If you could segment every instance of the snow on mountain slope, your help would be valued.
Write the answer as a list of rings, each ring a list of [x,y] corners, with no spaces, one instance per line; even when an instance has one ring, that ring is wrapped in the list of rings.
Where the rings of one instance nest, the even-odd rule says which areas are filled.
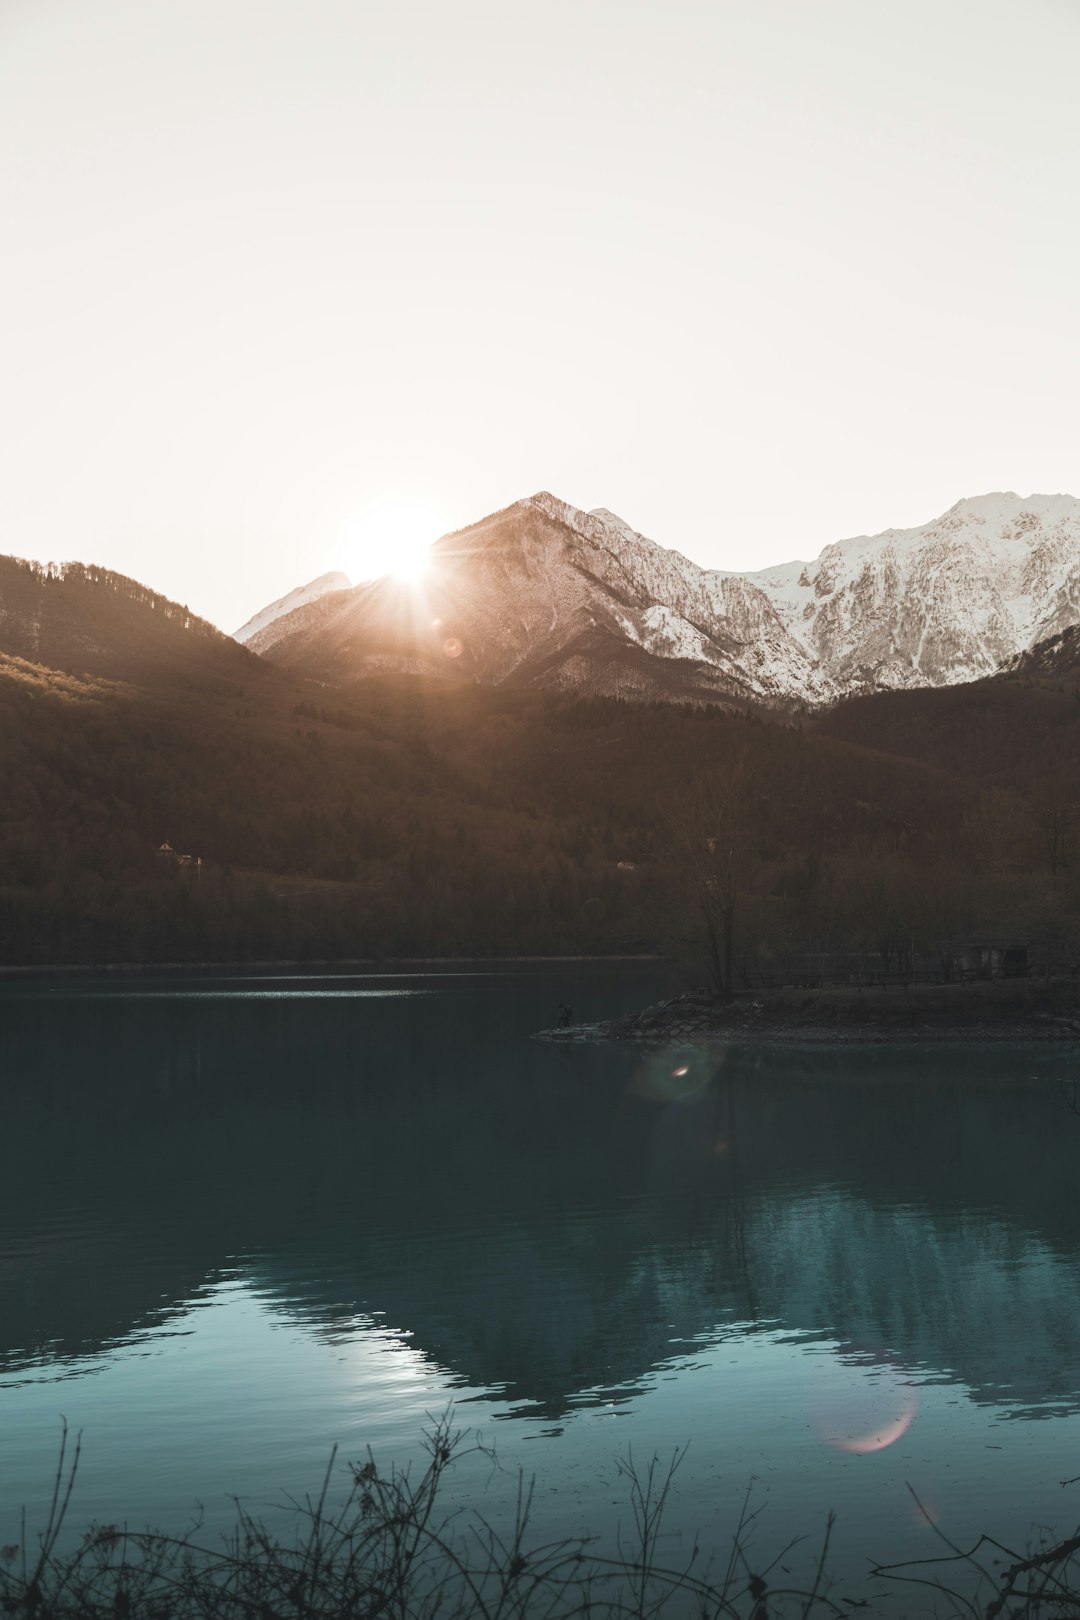
[[[630,528],[622,519],[603,509],[584,514],[543,494],[532,499],[560,508],[565,522],[582,529],[586,519],[601,525],[603,533],[588,529],[606,553],[616,553],[619,572],[633,587],[666,611],[648,622],[643,644],[651,651],[663,654],[675,643],[674,621],[680,621],[691,630],[714,641],[722,639],[739,665],[754,695],[766,699],[798,697],[816,703],[833,697],[832,683],[811,650],[792,637],[777,607],[752,577],[703,569],[677,551],[666,549]],[[693,644],[684,631],[683,645]]]
[[[617,524],[540,493],[435,542],[429,572],[416,588],[387,578],[308,604],[256,631],[249,643],[253,650],[323,681],[344,681],[375,670],[398,669],[492,683],[503,681],[640,697],[784,701],[799,679],[812,688],[816,678],[805,650],[791,643],[763,594],[757,593],[773,639],[776,662],[785,651],[792,668],[779,683],[759,645],[742,647],[716,609],[715,597],[742,587],[710,586],[701,569]]]
[[[345,574],[340,572],[328,572],[302,587],[298,587],[259,611],[233,634],[233,639],[244,644],[274,621],[330,592],[351,589],[351,582]]]
[[[858,690],[952,684],[994,672],[1015,655],[1080,620],[1080,501],[1071,496],[1002,493],[960,501],[943,516],[915,529],[847,539],[826,547],[815,563],[796,562],[746,574],[702,570],[681,555],[651,546],[610,513],[594,513],[622,542],[624,567],[636,568],[649,590],[695,624],[724,622],[729,634],[746,648],[744,667],[756,687],[772,682],[814,700]],[[804,651],[811,676],[793,659],[793,646]]]
[[[787,564],[742,577],[765,590],[788,630],[827,671],[841,690],[953,684],[993,672],[1010,658],[1080,619],[1080,502],[1068,495],[1018,495],[1006,492],[960,501],[942,516],[918,528],[850,539],[826,547],[815,562]]]
[[[793,562],[750,574],[706,569],[642,536],[606,508],[587,513],[543,491],[438,542],[432,550],[432,571],[418,593],[383,579],[322,601],[321,580],[257,615],[241,633],[255,651],[327,680],[344,680],[378,667],[423,670],[488,682],[510,680],[646,696],[726,697],[818,704],[855,691],[957,683],[992,672],[1030,646],[1080,620],[1080,502],[1070,496],[997,494],[963,501],[922,527],[838,541],[811,563]]]

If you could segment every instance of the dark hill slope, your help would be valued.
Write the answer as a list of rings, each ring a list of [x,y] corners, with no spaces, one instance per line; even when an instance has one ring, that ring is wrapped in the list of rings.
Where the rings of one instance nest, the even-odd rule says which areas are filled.
[[[1022,677],[1075,682],[1080,678],[1080,626],[1073,625],[1058,634],[1039,643],[1028,651],[1018,656],[1011,666],[1011,670]]]
[[[1080,794],[1080,632],[1074,629],[1043,643],[1022,656],[1008,672],[968,684],[944,689],[881,693],[849,699],[815,717],[810,723],[816,735],[876,748],[891,755],[954,772],[980,784],[1026,791],[1046,777],[1061,776]]]
[[[161,677],[232,674],[258,680],[256,660],[230,638],[185,608],[127,577],[102,568],[75,563],[48,567],[10,557],[0,557],[0,652],[66,673],[151,682]]]
[[[680,807],[705,772],[723,773],[733,753],[749,762],[754,784],[754,842],[773,882],[870,834],[931,853],[962,812],[967,786],[945,772],[916,768],[843,743],[710,710],[380,677],[334,694],[272,674],[248,681],[173,678],[150,685],[70,675],[0,657],[0,771],[7,787],[0,825],[0,949],[7,960],[170,960],[649,949],[692,931],[675,859]],[[155,852],[164,840],[204,864],[181,868]]]

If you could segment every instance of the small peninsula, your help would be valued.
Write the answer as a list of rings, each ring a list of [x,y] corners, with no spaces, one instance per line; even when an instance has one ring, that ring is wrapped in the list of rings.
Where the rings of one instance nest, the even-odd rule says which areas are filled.
[[[927,1040],[972,1041],[1080,1041],[1080,988],[1073,977],[1049,981],[985,981],[939,984],[795,987],[744,992],[725,999],[694,989],[615,1019],[540,1031],[539,1038],[563,1041],[637,1041],[657,1044],[758,1039],[794,1042],[833,1042]]]

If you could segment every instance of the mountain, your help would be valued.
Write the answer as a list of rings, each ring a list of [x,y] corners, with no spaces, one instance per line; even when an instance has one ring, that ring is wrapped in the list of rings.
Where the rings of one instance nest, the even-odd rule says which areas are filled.
[[[761,591],[747,608],[741,581],[727,582],[631,531],[611,514],[584,512],[541,493],[435,542],[429,571],[418,588],[387,578],[327,596],[274,620],[248,638],[251,649],[301,674],[334,684],[388,669],[496,684],[575,689],[593,695],[782,701],[794,690],[826,695],[809,656],[793,643]]]
[[[1080,501],[1068,495],[995,494],[961,502],[923,527],[843,540],[827,547],[813,563],[793,562],[754,573],[708,570],[650,540],[605,508],[587,513],[542,492],[436,542],[422,590],[384,579],[346,591],[333,591],[288,611],[288,597],[248,622],[243,637],[254,651],[295,671],[339,684],[377,670],[396,669],[475,681],[576,689],[592,694],[820,705],[860,691],[959,684],[996,671],[1037,643],[1080,620]]]
[[[1067,669],[1077,632],[1041,644],[1018,668],[960,685],[856,695],[797,718],[741,701],[736,715],[715,704],[615,702],[573,690],[536,690],[604,666],[586,616],[607,615],[608,677],[637,678],[654,694],[678,663],[615,634],[616,621],[649,625],[650,609],[634,605],[646,588],[566,521],[536,508],[442,542],[447,580],[488,581],[491,600],[437,628],[436,654],[450,668],[483,657],[502,684],[385,671],[333,691],[266,662],[187,611],[122,576],[74,565],[60,572],[0,558],[0,959],[11,962],[275,960],[400,955],[566,954],[647,949],[693,936],[701,904],[684,856],[688,831],[711,781],[742,781],[747,893],[738,949],[748,985],[795,951],[945,949],[957,938],[1069,938],[1080,925],[1080,863],[1070,864],[1080,781],[1080,677]],[[422,598],[384,586],[327,595],[278,623],[324,617],[337,636],[330,678],[351,668],[340,608],[396,606],[400,649],[416,627]],[[713,659],[683,659],[687,692],[730,691],[741,674],[723,643],[701,639]],[[698,611],[677,557],[644,545],[653,591],[680,592],[684,624]],[[548,620],[501,626],[492,607],[524,578],[530,615],[547,599]],[[551,667],[525,661],[547,623]],[[370,632],[368,657],[394,664]],[[612,534],[612,519],[595,517],[593,534]]]
[[[967,782],[797,728],[692,704],[628,704],[563,692],[386,673],[334,691],[281,671],[172,603],[117,575],[73,567],[61,577],[26,564],[0,562],[0,777],[0,962],[305,960],[409,955],[572,954],[648,950],[664,942],[675,918],[698,915],[673,850],[679,836],[669,821],[673,784],[691,791],[703,772],[722,770],[734,751],[754,759],[755,823],[773,880],[801,896],[811,878],[801,868],[816,850],[844,849],[870,825],[906,837],[922,859],[922,831],[958,825],[971,795]]]
[[[764,590],[793,637],[816,659],[840,692],[960,684],[995,672],[1021,653],[1080,620],[1080,501],[1069,495],[1019,495],[1008,493],[963,500],[926,526],[840,541],[825,548],[814,564],[788,564],[745,577]]]
[[[319,599],[328,593],[351,589],[351,582],[345,574],[340,572],[327,572],[306,585],[296,588],[259,611],[233,634],[234,639],[243,644],[278,619],[295,610]]]

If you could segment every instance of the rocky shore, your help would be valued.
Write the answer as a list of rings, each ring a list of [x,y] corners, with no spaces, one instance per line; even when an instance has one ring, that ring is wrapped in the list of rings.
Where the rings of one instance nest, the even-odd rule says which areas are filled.
[[[635,1041],[661,1043],[756,1039],[804,1042],[935,1040],[1080,1042],[1080,987],[1074,979],[1046,983],[1028,980],[936,985],[794,988],[742,993],[725,1002],[701,991],[690,991],[614,1020],[539,1031],[540,1038],[559,1041]]]

